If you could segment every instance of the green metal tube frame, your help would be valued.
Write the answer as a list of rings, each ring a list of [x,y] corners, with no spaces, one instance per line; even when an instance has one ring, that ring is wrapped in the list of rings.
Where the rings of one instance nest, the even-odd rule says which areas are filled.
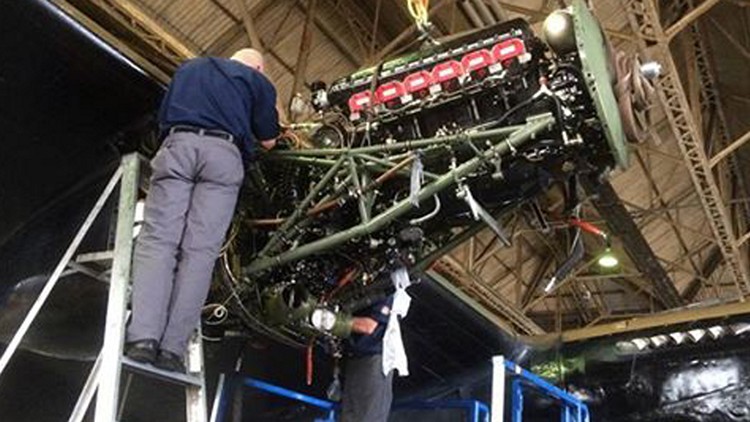
[[[532,139],[538,134],[550,129],[556,123],[554,118],[550,113],[529,118],[526,124],[501,128],[478,132],[390,144],[347,149],[288,151],[279,151],[280,155],[315,156],[341,154],[335,164],[302,203],[309,205],[313,198],[330,180],[347,157],[361,153],[388,151],[429,146],[438,143],[472,140],[505,138],[488,149],[480,156],[474,157],[442,175],[430,183],[422,187],[417,195],[418,200],[422,201],[443,190],[475,171],[487,160],[497,156],[503,156],[513,153],[516,149]],[[405,198],[385,211],[357,225],[324,238],[302,245],[274,256],[261,255],[242,270],[245,275],[252,275],[268,269],[326,251],[352,239],[376,232],[391,222],[409,212],[414,207],[409,198]],[[271,239],[276,239],[274,249],[289,227],[294,225],[305,212],[306,205],[298,207],[294,214],[288,218]],[[264,251],[271,250],[267,246]]]
[[[387,144],[382,144],[353,148],[318,149],[278,151],[270,152],[269,155],[274,155],[278,157],[289,156],[304,157],[328,156],[342,154],[368,154],[382,152],[390,152],[404,150],[412,150],[424,147],[455,143],[462,143],[468,141],[490,139],[507,136],[525,127],[527,125],[513,125],[499,128],[473,132],[467,132],[451,135],[414,140],[404,141]]]
[[[260,253],[264,255],[274,250],[278,245],[281,239],[288,229],[294,225],[305,212],[307,207],[311,204],[317,194],[329,183],[345,160],[346,156],[342,154],[339,158],[323,177],[309,193],[291,216],[285,220],[281,227],[272,237]]]

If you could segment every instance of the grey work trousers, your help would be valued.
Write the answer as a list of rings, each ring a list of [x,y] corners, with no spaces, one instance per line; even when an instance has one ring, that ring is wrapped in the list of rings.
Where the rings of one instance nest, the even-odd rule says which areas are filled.
[[[127,332],[128,341],[151,339],[159,341],[161,349],[183,356],[190,336],[199,323],[201,310],[209,290],[214,266],[233,215],[244,173],[240,152],[232,142],[218,138],[179,131],[167,137],[151,163],[153,172],[144,212],[144,223],[136,243],[133,266],[132,319]]]
[[[344,375],[344,385],[342,399],[341,417],[340,422],[383,422],[387,421],[390,411],[392,400],[392,390],[393,370],[385,377],[382,371],[382,353],[369,356],[347,358]]]

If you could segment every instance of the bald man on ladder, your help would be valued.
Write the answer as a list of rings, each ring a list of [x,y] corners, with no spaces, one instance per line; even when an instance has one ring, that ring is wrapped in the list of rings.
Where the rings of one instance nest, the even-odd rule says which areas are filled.
[[[213,268],[232,218],[244,176],[244,162],[251,159],[258,142],[266,149],[273,147],[279,130],[275,88],[264,74],[263,56],[254,49],[242,49],[228,59],[206,57],[189,60],[177,69],[159,111],[159,121],[164,138],[161,146],[151,163],[153,171],[145,207],[144,223],[134,251],[133,276],[132,319],[128,328],[125,349],[126,355],[136,361],[153,364],[162,369],[184,373],[184,356],[189,337],[198,325],[201,311],[209,290]]]

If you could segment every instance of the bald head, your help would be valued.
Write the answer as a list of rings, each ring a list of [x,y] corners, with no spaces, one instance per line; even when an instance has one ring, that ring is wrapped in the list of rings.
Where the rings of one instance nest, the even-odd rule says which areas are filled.
[[[257,50],[250,48],[246,48],[237,51],[232,55],[230,59],[237,61],[247,66],[257,70],[263,74],[265,69],[263,55]]]

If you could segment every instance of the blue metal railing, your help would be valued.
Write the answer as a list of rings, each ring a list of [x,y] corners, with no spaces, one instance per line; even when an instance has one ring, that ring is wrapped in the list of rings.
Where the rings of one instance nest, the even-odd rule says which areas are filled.
[[[397,410],[400,409],[463,409],[467,411],[468,419],[469,422],[489,422],[489,407],[484,403],[477,400],[463,400],[455,399],[453,400],[414,401],[394,404],[393,409]]]
[[[230,376],[227,384],[231,387],[227,389],[222,388],[217,392],[218,398],[215,405],[217,409],[212,413],[212,422],[222,422],[226,416],[227,399],[233,387],[240,385],[270,394],[296,401],[327,411],[326,418],[316,419],[316,422],[335,422],[339,403],[315,397],[250,377]],[[468,416],[468,422],[489,422],[489,408],[486,404],[476,400],[436,400],[432,401],[412,401],[394,404],[393,409],[465,409]]]
[[[263,381],[258,380],[250,377],[241,377],[236,375],[230,377],[228,384],[233,387],[237,386],[239,381],[243,386],[277,396],[304,403],[328,412],[326,417],[316,419],[315,422],[335,422],[338,403],[308,395]],[[212,415],[212,422],[221,422],[225,420],[228,397],[232,388],[217,392],[220,396],[217,404],[218,408],[214,415]]]
[[[505,368],[510,375],[514,377],[511,386],[511,422],[522,422],[523,418],[523,390],[524,386],[530,386],[561,402],[561,422],[590,422],[590,415],[588,407],[579,399],[543,379],[537,375],[524,369],[513,362],[504,359]]]

